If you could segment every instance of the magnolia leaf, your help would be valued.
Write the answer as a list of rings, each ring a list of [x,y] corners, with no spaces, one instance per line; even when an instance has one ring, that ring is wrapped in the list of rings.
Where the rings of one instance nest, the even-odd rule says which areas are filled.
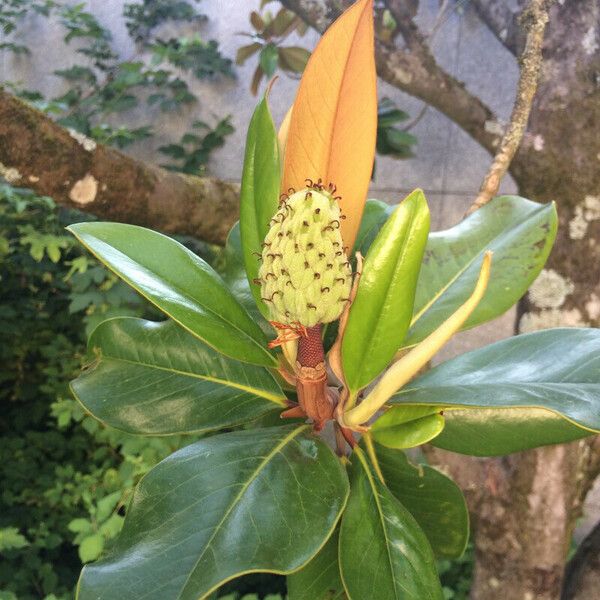
[[[442,600],[443,596],[436,568],[435,558],[426,536],[412,515],[384,484],[371,473],[363,453],[358,448],[353,455],[353,468],[350,498],[342,519],[340,534],[339,557],[342,580],[350,600],[363,600],[370,597],[379,600]]]
[[[273,328],[262,313],[259,307],[264,309],[264,304],[257,302],[251,288],[252,284],[249,282],[244,263],[244,251],[242,247],[239,221],[232,226],[227,238],[225,248],[221,254],[219,263],[216,267],[217,271],[236,298],[248,312],[254,320],[269,338],[275,334]]]
[[[478,276],[479,266],[486,251],[491,250],[494,256],[491,278],[486,296],[461,329],[467,329],[500,316],[521,298],[540,272],[552,247],[556,234],[557,218],[554,204],[541,205],[516,196],[499,196],[451,229],[430,234],[417,287],[412,324],[403,346],[412,346],[422,340],[439,326],[470,295]]]
[[[299,190],[305,187],[307,178],[335,184],[342,199],[340,205],[346,218],[341,224],[342,236],[347,246],[352,249],[359,226],[373,167],[377,125],[376,79],[374,53],[373,0],[358,0],[330,26],[320,40],[304,70],[293,108],[287,139],[282,186],[282,192],[291,187]]]
[[[340,575],[338,557],[339,531],[336,531],[315,557],[303,568],[287,577],[288,600],[347,600]]]
[[[342,344],[342,357],[345,376],[349,389],[354,393],[368,385],[391,361],[402,342],[410,325],[417,281],[429,230],[429,212],[424,194],[421,190],[414,190],[395,210],[382,228],[371,246],[364,262],[356,296],[350,310]]]
[[[348,480],[342,464],[323,441],[309,433],[306,426],[246,430],[210,437],[178,451],[160,463],[142,479],[135,491],[122,531],[114,547],[104,559],[83,569],[78,586],[77,600],[176,600],[205,598],[225,582],[242,574],[259,571],[287,574],[301,568],[320,550],[334,530],[348,495]]]
[[[269,222],[277,211],[280,181],[280,171],[279,150],[276,130],[270,112],[267,100],[267,93],[255,110],[248,129],[240,196],[240,231],[244,262],[251,291],[259,308],[264,315],[268,315],[268,310],[261,298],[260,286],[253,282],[258,276],[260,254],[262,250],[262,244],[269,229]]]
[[[370,199],[366,202],[363,215],[358,233],[356,237],[354,248],[352,252],[352,257],[356,252],[360,252],[363,256],[366,256],[371,245],[378,234],[381,228],[395,209],[396,207],[375,199]]]
[[[576,425],[555,413],[545,409],[521,407],[523,408],[473,409],[454,409],[444,411],[446,427],[431,443],[437,447],[468,455],[481,456],[501,456],[545,445],[565,443],[589,436],[591,432]]]
[[[426,465],[413,466],[408,460],[404,452],[388,449],[376,444],[377,458],[387,487],[402,503],[416,520],[426,535],[437,558],[458,558],[464,553],[469,537],[469,515],[464,497],[459,487],[448,477],[437,470]]]
[[[482,455],[495,455],[577,438],[576,426],[584,434],[600,431],[600,329],[563,328],[546,330],[513,337],[467,353],[439,365],[412,381],[390,400],[397,405],[420,405],[444,407],[449,431],[439,438],[440,447]],[[496,409],[490,413],[479,409],[474,415],[465,410],[453,411],[467,408]],[[494,421],[499,425],[497,433],[489,437]],[[461,418],[465,418],[465,425],[457,424]],[[560,425],[557,419],[565,419],[566,423]],[[512,409],[505,413],[497,409]],[[493,421],[486,422],[488,414]],[[432,442],[438,444],[438,438]]]
[[[71,384],[74,395],[91,414],[108,425],[130,433],[153,435],[164,435],[207,431],[225,428],[255,420],[276,408],[285,407],[285,396],[267,368],[240,363],[219,354],[171,321],[159,323],[124,317],[105,321],[96,328],[89,340],[89,349],[97,358],[95,364],[81,373]]]
[[[267,339],[261,329],[236,299],[220,277],[207,263],[177,242],[161,234],[141,227],[118,223],[89,222],[72,225],[68,228],[87,249],[116,274],[175,321],[219,352],[241,361],[272,367],[277,361],[267,349]]]
[[[374,440],[389,448],[400,449],[412,448],[426,443],[437,437],[444,428],[445,420],[440,413],[440,407],[420,406],[395,406],[389,409],[374,422],[370,429]]]

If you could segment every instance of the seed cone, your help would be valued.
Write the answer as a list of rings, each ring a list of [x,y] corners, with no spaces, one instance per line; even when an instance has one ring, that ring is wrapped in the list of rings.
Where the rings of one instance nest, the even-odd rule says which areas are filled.
[[[286,324],[298,323],[307,327],[336,320],[341,314],[349,298],[352,272],[343,244],[340,231],[341,214],[337,200],[318,183],[313,187],[303,189],[282,200],[280,207],[271,221],[271,227],[264,241],[259,276],[262,298],[269,307],[271,320]]]

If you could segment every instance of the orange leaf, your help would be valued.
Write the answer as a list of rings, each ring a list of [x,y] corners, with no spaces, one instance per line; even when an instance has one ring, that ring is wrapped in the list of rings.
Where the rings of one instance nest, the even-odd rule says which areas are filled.
[[[287,139],[281,190],[304,188],[306,178],[316,181],[321,178],[324,184],[333,183],[337,186],[337,194],[342,197],[341,208],[346,218],[342,223],[342,234],[345,244],[351,251],[360,222],[372,171],[375,148],[377,120],[376,78],[374,54],[373,0],[359,0],[333,23],[320,40],[304,71],[293,107]]]

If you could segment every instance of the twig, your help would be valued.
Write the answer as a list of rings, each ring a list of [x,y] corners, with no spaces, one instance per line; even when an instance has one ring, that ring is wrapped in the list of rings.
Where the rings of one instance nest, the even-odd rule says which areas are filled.
[[[542,49],[545,29],[549,18],[548,12],[555,0],[532,0],[521,16],[521,24],[527,32],[526,44],[520,60],[520,73],[515,102],[507,129],[501,141],[500,146],[484,179],[477,197],[467,212],[465,217],[474,212],[486,204],[497,194],[500,183],[506,172],[520,144],[525,131],[539,79],[542,61]]]

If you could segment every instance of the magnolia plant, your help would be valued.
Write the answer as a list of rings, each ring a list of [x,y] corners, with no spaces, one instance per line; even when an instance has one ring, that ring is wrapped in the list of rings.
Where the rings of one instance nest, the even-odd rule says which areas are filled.
[[[328,29],[306,67],[293,105],[277,134],[265,96],[257,107],[249,127],[242,180],[240,222],[231,229],[219,273],[179,243],[154,231],[124,224],[91,222],[71,226],[72,233],[100,260],[168,316],[162,323],[122,317],[103,322],[90,337],[91,364],[72,384],[73,393],[93,416],[112,427],[140,435],[205,434],[199,441],[169,456],[142,479],[133,497],[118,542],[103,559],[84,568],[78,586],[79,600],[194,599],[211,597],[223,583],[252,571],[287,574],[289,600],[442,599],[435,558],[460,557],[468,538],[468,515],[462,493],[449,477],[429,466],[412,463],[404,450],[426,444],[475,456],[491,456],[582,438],[600,430],[600,331],[592,329],[553,329],[510,338],[425,370],[431,358],[454,333],[498,317],[518,300],[541,271],[553,243],[557,225],[555,208],[512,196],[500,196],[451,229],[430,234],[428,206],[423,192],[417,189],[396,207],[365,199],[373,165],[377,123],[372,0],[359,0]]]

